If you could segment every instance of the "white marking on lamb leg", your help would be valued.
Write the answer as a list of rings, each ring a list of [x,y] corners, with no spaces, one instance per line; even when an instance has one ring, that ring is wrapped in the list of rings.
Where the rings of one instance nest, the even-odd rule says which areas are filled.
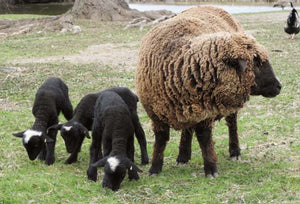
[[[63,126],[63,129],[67,130],[65,131],[70,131],[72,127],[73,126]]]
[[[120,162],[116,157],[111,157],[107,159],[107,163],[108,162],[110,167],[113,173],[115,171]]]
[[[24,142],[26,145],[29,141],[31,137],[36,136],[41,136],[42,134],[42,132],[34,130],[29,129],[25,131],[24,134]]]

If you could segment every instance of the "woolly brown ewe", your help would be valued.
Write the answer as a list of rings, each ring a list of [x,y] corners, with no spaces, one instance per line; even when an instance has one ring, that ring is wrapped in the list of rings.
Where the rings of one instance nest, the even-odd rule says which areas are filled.
[[[191,9],[155,27],[145,36],[140,49],[139,64],[136,77],[137,89],[141,102],[152,121],[155,135],[155,141],[151,168],[149,169],[150,174],[156,174],[162,170],[164,149],[169,138],[169,128],[182,129],[183,133],[191,129],[195,130],[202,152],[204,163],[205,176],[217,176],[217,157],[212,139],[212,129],[215,118],[229,115],[237,112],[249,98],[250,93],[271,97],[276,96],[280,91],[281,85],[275,76],[271,66],[268,61],[267,51],[251,37],[247,35],[235,19],[222,9],[209,6],[204,6]]]

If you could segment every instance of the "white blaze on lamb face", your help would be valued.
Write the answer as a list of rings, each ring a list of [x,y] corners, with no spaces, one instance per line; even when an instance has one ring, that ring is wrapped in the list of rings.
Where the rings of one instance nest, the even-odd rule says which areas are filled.
[[[120,162],[116,157],[111,157],[107,159],[107,163],[108,162],[110,167],[113,172],[115,171]]]
[[[41,136],[42,134],[42,132],[34,130],[29,129],[25,131],[24,134],[24,143],[26,143],[26,145],[29,141],[31,137],[36,136]]]
[[[70,131],[72,127],[73,126],[63,126],[63,129],[67,130],[65,131]]]

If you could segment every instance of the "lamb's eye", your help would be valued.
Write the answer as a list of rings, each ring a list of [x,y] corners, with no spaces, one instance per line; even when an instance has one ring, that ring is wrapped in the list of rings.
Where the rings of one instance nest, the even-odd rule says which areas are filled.
[[[251,45],[247,45],[247,48],[248,50],[253,48],[252,47]]]

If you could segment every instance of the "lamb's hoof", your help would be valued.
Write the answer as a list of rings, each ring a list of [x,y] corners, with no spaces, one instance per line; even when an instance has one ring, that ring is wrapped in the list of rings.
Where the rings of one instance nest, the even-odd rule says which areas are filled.
[[[45,160],[45,164],[50,165],[54,164],[55,160],[55,157],[49,157]]]
[[[88,179],[95,182],[97,181],[97,169],[96,171],[92,169],[88,169],[87,172]]]
[[[71,164],[77,162],[77,159],[72,159],[68,158],[65,162],[64,164]]]
[[[129,171],[128,173],[129,175],[128,176],[130,181],[134,179],[135,180],[139,180],[139,176],[137,172],[135,171]]]
[[[45,161],[46,157],[45,159],[45,155],[39,155],[38,158],[40,161]]]
[[[211,179],[216,178],[218,177],[218,173],[216,172],[212,174],[207,174],[206,177]]]
[[[143,158],[142,157],[141,165],[145,165],[149,164],[149,160],[148,156]]]

